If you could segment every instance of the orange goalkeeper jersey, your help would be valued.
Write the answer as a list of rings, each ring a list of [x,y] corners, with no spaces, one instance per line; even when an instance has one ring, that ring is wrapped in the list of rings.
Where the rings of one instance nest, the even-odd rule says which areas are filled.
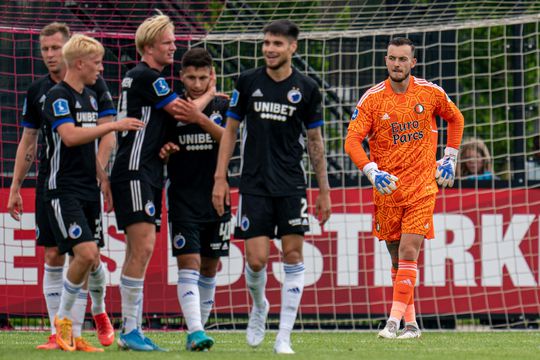
[[[360,170],[371,161],[377,163],[378,168],[398,177],[398,189],[389,195],[382,195],[375,191],[374,202],[380,206],[406,206],[425,196],[438,192],[435,179],[436,159],[435,116],[439,116],[448,122],[448,146],[459,150],[464,124],[463,116],[441,87],[425,80],[411,76],[407,91],[402,94],[395,94],[388,79],[369,89],[358,102],[350,123],[345,146],[348,154]],[[368,136],[370,152],[369,160],[360,143]]]

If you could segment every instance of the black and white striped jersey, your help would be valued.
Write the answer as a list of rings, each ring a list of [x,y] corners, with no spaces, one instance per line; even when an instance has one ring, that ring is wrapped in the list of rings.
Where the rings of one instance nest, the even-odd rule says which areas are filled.
[[[279,82],[274,81],[267,73],[265,66],[246,71],[241,74],[231,97],[227,116],[239,121],[245,121],[241,141],[241,176],[239,188],[241,193],[265,196],[279,196],[300,195],[306,192],[306,176],[302,162],[305,147],[304,140],[305,130],[322,126],[323,122],[321,110],[322,97],[316,82],[295,69],[289,77]]]
[[[119,118],[132,117],[139,119],[145,123],[144,129],[139,131],[132,131],[120,133],[118,137],[118,150],[113,167],[111,178],[111,182],[120,182],[132,180],[146,181],[155,187],[161,188],[163,184],[163,164],[159,156],[159,151],[164,143],[166,128],[165,124],[168,114],[163,108],[177,98],[177,94],[171,91],[166,81],[158,70],[151,68],[144,62],[140,62],[137,66],[127,72],[122,82],[122,91],[118,106],[119,112]]]
[[[56,84],[51,78],[48,74],[36,80],[29,86],[23,107],[21,126],[34,129],[42,129],[42,134],[40,143],[43,144],[45,131],[44,127],[46,123],[43,119],[43,108],[45,101],[47,92]],[[94,85],[88,87],[97,94],[98,110],[98,118],[116,114],[116,110],[112,100],[111,94],[103,77],[99,77]],[[48,169],[48,162],[46,149],[42,145],[39,156],[39,165],[37,187],[37,191],[43,191],[45,179]]]
[[[49,199],[63,195],[69,195],[84,200],[94,201],[99,198],[99,190],[96,178],[96,162],[97,140],[78,146],[66,147],[56,129],[64,123],[72,123],[77,127],[96,127],[98,118],[98,106],[96,92],[86,87],[79,93],[63,81],[56,85],[47,93],[43,110],[44,121],[46,125],[45,129],[49,167],[45,183],[45,198]]]

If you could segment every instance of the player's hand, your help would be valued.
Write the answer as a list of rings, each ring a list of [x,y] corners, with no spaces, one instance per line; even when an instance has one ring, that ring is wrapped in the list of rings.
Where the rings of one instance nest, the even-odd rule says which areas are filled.
[[[229,185],[225,178],[215,180],[212,195],[212,201],[214,208],[219,216],[222,216],[225,212],[225,205],[230,206],[230,194]]]
[[[160,148],[159,156],[162,160],[167,161],[170,155],[180,151],[180,149],[178,145],[172,142],[167,142],[167,143],[163,145],[161,149]]]
[[[396,183],[399,179],[397,177],[379,169],[376,163],[370,161],[363,169],[363,173],[366,175],[377,191],[383,195],[390,194],[398,188]]]
[[[116,126],[114,130],[119,132],[126,131],[136,131],[141,130],[145,127],[145,123],[135,118],[127,117],[123,119],[112,123]]]
[[[435,176],[437,183],[443,187],[452,187],[454,183],[456,165],[458,150],[450,147],[446,147],[444,157],[437,162],[437,168]]]
[[[176,99],[173,108],[174,113],[175,111],[175,119],[180,121],[185,124],[196,123],[194,124],[200,123],[205,115],[201,111],[194,102],[190,99],[186,100],[182,99]]]
[[[18,221],[20,221],[20,217],[23,212],[23,205],[22,198],[19,191],[11,190],[9,194],[8,202],[7,207],[9,213],[12,218]]]
[[[110,183],[108,179],[107,179],[103,181],[100,181],[100,188],[104,198],[105,203],[104,205],[104,209],[107,213],[111,213],[113,211],[114,207],[111,188]]]
[[[319,221],[319,225],[322,226],[327,222],[330,217],[331,213],[331,204],[330,195],[328,191],[323,191],[325,192],[320,192],[317,198],[316,203],[316,215]]]

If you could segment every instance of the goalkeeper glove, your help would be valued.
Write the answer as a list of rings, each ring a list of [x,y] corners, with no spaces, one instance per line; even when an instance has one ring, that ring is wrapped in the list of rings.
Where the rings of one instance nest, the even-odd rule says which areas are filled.
[[[458,150],[450,147],[445,147],[444,157],[437,162],[437,168],[435,177],[437,181],[437,183],[443,187],[452,187],[454,182],[455,176],[456,165]]]
[[[373,185],[377,190],[377,191],[383,195],[387,194],[391,194],[397,187],[396,183],[399,179],[397,177],[388,173],[384,171],[379,170],[377,164],[372,161],[363,167],[363,172],[368,178]]]

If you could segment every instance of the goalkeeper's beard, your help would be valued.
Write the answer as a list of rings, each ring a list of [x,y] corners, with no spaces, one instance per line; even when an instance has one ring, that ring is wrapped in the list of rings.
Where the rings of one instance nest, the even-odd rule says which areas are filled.
[[[410,75],[410,72],[408,73],[402,78],[396,78],[391,75],[391,72],[389,75],[390,78],[393,82],[400,83],[408,79]]]

